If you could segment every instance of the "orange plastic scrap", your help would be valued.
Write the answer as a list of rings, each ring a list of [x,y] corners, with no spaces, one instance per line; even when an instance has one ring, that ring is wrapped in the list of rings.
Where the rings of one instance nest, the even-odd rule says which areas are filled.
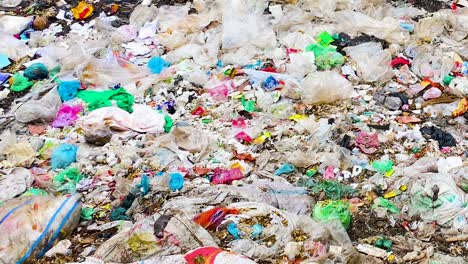
[[[452,116],[455,117],[461,116],[462,115],[468,111],[468,100],[465,96],[460,102],[457,108],[452,112]]]
[[[94,10],[94,7],[84,1],[81,1],[77,6],[71,9],[71,11],[75,19],[80,20],[82,20],[87,18],[91,16]]]
[[[206,229],[211,230],[215,230],[218,225],[223,221],[226,215],[231,214],[238,214],[238,211],[235,209],[229,209],[225,207],[216,207],[201,213],[194,217],[193,221]]]

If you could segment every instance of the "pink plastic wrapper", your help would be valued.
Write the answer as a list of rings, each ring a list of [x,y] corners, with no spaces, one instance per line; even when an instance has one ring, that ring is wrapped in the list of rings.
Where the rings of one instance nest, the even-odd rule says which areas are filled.
[[[224,83],[220,85],[208,90],[211,97],[216,101],[226,101],[229,93],[229,87],[227,86],[228,85]]]
[[[213,175],[211,180],[213,184],[230,184],[232,181],[237,180],[244,178],[244,176],[239,168],[230,169],[226,169],[216,168]]]
[[[239,133],[235,135],[235,137],[238,141],[242,143],[242,142],[246,142],[251,143],[253,140],[249,135],[244,132],[239,132]]]
[[[366,133],[361,131],[356,138],[356,143],[358,147],[363,153],[367,154],[371,154],[375,153],[380,145],[379,141],[378,140],[378,135],[377,133],[373,134]]]
[[[55,120],[51,123],[52,127],[58,128],[62,128],[68,126],[72,126],[78,118],[78,115],[83,109],[82,105],[75,105],[73,106],[65,104],[62,104],[62,105],[57,113]]]
[[[248,126],[247,122],[241,117],[236,118],[238,119],[233,119],[232,122],[232,126],[236,128],[247,128]]]

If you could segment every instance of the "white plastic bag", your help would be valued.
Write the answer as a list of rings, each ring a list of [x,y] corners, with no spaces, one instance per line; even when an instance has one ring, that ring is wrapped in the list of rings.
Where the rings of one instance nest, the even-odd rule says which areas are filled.
[[[18,121],[24,123],[34,122],[39,121],[46,122],[50,122],[54,120],[57,112],[61,104],[61,100],[59,96],[56,88],[51,90],[39,100],[33,100],[29,101],[22,105],[17,109],[15,114]]]
[[[302,101],[307,104],[326,103],[332,103],[338,100],[346,99],[350,98],[353,92],[353,87],[349,81],[347,80],[336,71],[325,71],[321,72],[315,72],[308,75],[300,84],[299,92],[301,96]]]
[[[33,181],[33,177],[31,173],[27,169],[23,168],[16,168],[4,171],[0,171],[0,189],[2,190],[0,193],[0,202],[6,201],[19,195],[23,193],[32,185]]]
[[[11,59],[16,61],[17,60],[28,55],[33,55],[29,53],[33,52],[29,49],[29,48],[23,41],[19,40],[8,34],[0,31],[0,53],[5,55]]]
[[[11,35],[18,34],[25,30],[32,21],[33,17],[12,16],[8,15],[0,15],[0,32],[3,32]]]
[[[390,43],[403,44],[409,41],[409,32],[402,29],[398,20],[390,17],[386,17],[381,20],[377,20],[362,13],[348,10],[335,12],[332,16],[332,22],[339,24],[338,26],[342,32],[360,32],[377,37],[378,38],[383,39]]]
[[[78,124],[85,132],[94,127],[101,127],[98,125],[105,123],[112,129],[122,131],[131,130],[142,133],[160,133],[164,132],[165,119],[163,115],[150,107],[145,105],[133,105],[134,112],[130,114],[126,111],[117,107],[105,107],[97,109],[84,116],[78,120]]]
[[[259,1],[249,0],[225,0],[223,10],[223,38],[222,47],[225,49],[239,48],[248,44],[252,44],[260,48],[273,47],[276,45],[276,35],[263,16],[263,12],[267,6],[264,0]]]
[[[391,79],[394,75],[391,67],[391,53],[387,50],[383,50],[381,43],[372,42],[368,42],[356,46],[348,47],[344,49],[351,59],[356,63],[357,67],[357,73],[360,78],[367,82],[385,82]]]

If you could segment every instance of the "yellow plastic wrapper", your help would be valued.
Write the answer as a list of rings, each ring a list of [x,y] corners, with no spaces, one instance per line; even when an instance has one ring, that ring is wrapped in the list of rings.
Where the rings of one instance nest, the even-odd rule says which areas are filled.
[[[460,102],[457,108],[452,112],[452,116],[455,117],[461,116],[462,115],[468,111],[468,100],[465,96]]]
[[[83,1],[81,1],[77,6],[71,9],[71,11],[75,19],[80,20],[86,19],[87,18],[91,16],[94,10],[94,7],[91,5]]]

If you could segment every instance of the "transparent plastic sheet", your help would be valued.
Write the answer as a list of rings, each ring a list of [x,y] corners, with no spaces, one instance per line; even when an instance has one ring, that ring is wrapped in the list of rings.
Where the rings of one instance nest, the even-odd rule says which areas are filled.
[[[130,228],[123,230],[102,244],[93,255],[93,256],[106,262],[130,263],[136,261],[143,261],[156,256],[161,257],[178,254],[183,254],[190,250],[203,246],[216,246],[216,243],[208,232],[188,218],[184,215],[172,215],[166,226],[162,227],[162,236],[158,238],[155,234],[155,224],[162,215],[156,214],[138,221]]]
[[[27,169],[18,167],[13,169],[4,170],[0,170],[0,188],[3,192],[0,192],[0,203],[6,201],[19,195],[25,192],[32,185],[33,181],[33,177],[31,173]]]
[[[100,124],[105,123],[112,129],[121,131],[130,130],[143,133],[160,133],[164,132],[165,119],[163,115],[157,112],[150,107],[145,105],[133,105],[134,112],[130,114],[130,113],[117,107],[104,107],[93,111],[79,120],[78,125],[83,129],[85,134],[90,132],[86,131],[100,126]]]
[[[365,81],[368,82],[385,82],[391,79],[394,75],[390,64],[392,57],[388,50],[383,50],[381,43],[372,42],[368,42],[352,47],[348,47],[344,49],[347,55],[356,63],[357,67],[357,75]]]
[[[435,38],[443,34],[443,33],[445,29],[445,21],[438,16],[433,16],[435,17],[430,17],[424,18],[420,20],[419,21],[416,28],[416,35],[420,38],[427,41],[431,41]]]
[[[301,95],[302,101],[307,104],[324,103],[332,103],[338,100],[346,99],[350,98],[353,92],[353,87],[349,81],[347,80],[336,71],[325,71],[321,72],[310,73],[300,84],[299,91]]]
[[[35,196],[16,198],[5,202],[0,208],[0,214],[2,218],[0,221],[0,231],[4,234],[4,238],[0,244],[0,248],[7,248],[10,250],[0,250],[0,262],[5,263],[24,263],[43,256],[47,250],[51,248],[56,240],[64,237],[72,232],[78,224],[80,218],[81,206],[80,199],[82,195],[76,194],[75,195],[59,197],[43,196]]]
[[[308,237],[304,244],[320,241],[326,245],[326,248],[333,247],[336,251],[329,251],[317,256],[308,256],[309,260],[322,261],[332,260],[345,263],[359,256],[353,248],[350,240],[345,230],[338,224],[331,222],[328,224],[319,224],[306,215],[295,215],[275,208],[265,204],[246,202],[232,203],[229,207],[243,212],[238,215],[230,215],[226,216],[226,221],[233,221],[239,223],[236,225],[242,225],[242,222],[250,219],[255,221],[256,217],[269,217],[273,220],[265,226],[258,240],[254,240],[245,238],[237,239],[230,243],[231,248],[236,252],[244,255],[253,259],[267,259],[271,260],[277,256],[278,252],[283,252],[287,249],[287,245],[294,241],[291,233],[295,230],[300,230],[305,233]],[[265,241],[273,235],[275,236],[275,240],[272,244],[267,246]]]
[[[75,69],[76,74],[80,76],[80,80],[85,83],[101,87],[112,87],[119,84],[125,87],[125,84],[134,82],[150,74],[148,69],[145,67],[137,66],[121,58],[115,57],[112,53],[108,53],[104,58],[100,59],[92,58],[81,64],[83,66]]]
[[[55,87],[46,94],[41,98],[37,100],[30,100],[18,107],[15,113],[16,119],[20,122],[24,123],[35,122],[50,122],[54,120],[57,112],[62,102]]]
[[[437,48],[434,49],[431,45],[422,45],[415,49],[416,56],[414,57],[411,69],[416,75],[422,78],[429,78],[435,82],[442,82],[444,77],[448,75],[451,71],[455,65],[455,61],[447,54],[441,49]]]
[[[417,181],[413,182],[410,192],[411,192],[411,198],[410,215],[420,215],[421,218],[426,221],[436,221],[441,224],[446,224],[452,221],[456,215],[464,215],[468,213],[468,209],[466,206],[468,199],[466,193],[457,186],[453,176],[454,175],[441,173],[424,173],[419,176]]]
[[[141,4],[135,7],[129,18],[129,24],[137,28],[141,28],[147,21],[152,21],[156,19],[157,17],[158,9],[155,5],[151,5]]]
[[[0,32],[6,33],[10,35],[19,34],[28,27],[28,25],[32,22],[33,18],[33,17],[12,16],[8,15],[2,15],[0,12]]]
[[[15,61],[19,59],[28,55],[33,55],[31,51],[27,45],[22,41],[17,39],[11,35],[0,31],[0,53],[4,54],[5,55],[11,59]]]
[[[390,17],[386,17],[381,20],[377,20],[362,13],[348,10],[335,12],[331,18],[334,23],[337,23],[341,32],[346,32],[350,34],[354,32],[359,32],[374,36],[378,38],[383,39],[390,43],[400,44],[404,44],[410,40],[409,32],[401,28],[398,20]]]
[[[225,0],[223,3],[223,38],[222,45],[223,49],[228,49],[239,48],[249,44],[253,45],[260,48],[276,47],[276,38],[275,33],[264,16],[263,17],[263,12],[267,6],[266,1],[240,0]]]

